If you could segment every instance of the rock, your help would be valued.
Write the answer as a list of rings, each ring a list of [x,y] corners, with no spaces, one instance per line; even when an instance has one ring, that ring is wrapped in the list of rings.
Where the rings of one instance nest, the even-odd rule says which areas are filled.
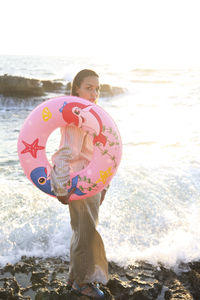
[[[4,76],[0,76],[0,93],[4,95],[5,96],[40,96],[44,95],[44,90],[42,85],[40,81],[35,79],[30,79],[22,77],[5,75]]]
[[[120,87],[112,87],[111,85],[107,84],[101,84],[100,87],[100,97],[112,97],[112,96],[121,94],[125,92],[126,90]],[[68,82],[66,86],[66,94],[69,95],[71,91],[71,82]]]
[[[113,95],[112,87],[108,84],[101,84],[100,87],[100,91],[101,95],[106,95],[104,96],[109,95],[111,95],[109,96]]]
[[[62,82],[54,80],[53,81],[49,80],[43,80],[33,79],[17,76],[13,76],[5,74],[6,75],[0,76],[0,94],[5,96],[18,97],[22,97],[43,96],[47,93],[64,93],[69,95],[71,91],[71,82],[67,82],[66,87]],[[109,97],[121,94],[125,92],[124,88],[118,87],[113,87],[108,84],[102,84],[100,87],[100,97]]]
[[[120,87],[114,87],[108,84],[102,84],[100,87],[100,93],[101,97],[108,97],[121,94],[125,92],[125,89],[124,89]]]
[[[16,294],[18,293],[20,289],[18,284],[15,278],[10,278],[6,280],[5,285],[4,283],[5,288],[7,288],[13,291],[15,295]]]
[[[129,266],[126,271],[123,268],[115,267],[115,264],[110,264],[111,272],[113,273],[112,269],[117,270],[117,277],[114,273],[109,281],[107,285],[112,294],[117,299],[131,299],[148,300],[146,299],[152,300],[157,298],[161,291],[162,286],[155,277],[155,273],[156,271],[154,267],[148,264],[144,264],[138,267]],[[120,273],[120,278],[119,276]]]
[[[187,284],[185,284],[183,278],[184,274],[182,273],[179,277],[174,271],[163,268],[162,267],[158,275],[158,276],[162,281],[165,288],[164,299],[167,300],[178,299],[191,300],[194,298],[193,297],[190,290],[188,290],[188,281],[187,279]]]
[[[189,273],[190,280],[192,287],[196,289],[196,290],[200,295],[200,274],[197,272],[193,270]]]
[[[165,293],[165,300],[172,299],[179,299],[188,300],[192,300],[194,299],[190,292],[185,288],[179,280],[175,279],[175,280],[169,283],[168,284],[168,289]]]
[[[66,86],[66,94],[70,94],[71,90],[71,82],[68,82]]]
[[[114,95],[118,95],[123,93],[127,91],[126,89],[119,87],[113,87],[112,90]]]
[[[61,82],[52,81],[48,80],[45,81],[45,80],[40,81],[42,82],[43,88],[45,92],[54,92],[58,91],[58,92],[62,90],[64,86]]]
[[[10,290],[8,291],[1,288],[0,289],[0,299],[3,300],[10,300],[14,298],[14,294],[12,290]]]
[[[41,290],[40,288],[35,296],[35,300],[49,300],[50,298],[50,292],[49,290],[45,288],[41,288]]]
[[[109,271],[110,277],[106,286],[100,285],[106,296],[105,299],[110,300],[173,300],[177,299],[192,300],[200,300],[200,262],[195,262],[187,264],[177,273],[161,265],[154,266],[146,262],[138,262],[131,266],[124,268],[117,265],[113,262],[109,262]],[[66,286],[66,282],[68,278],[69,263],[61,258],[50,258],[46,259],[34,258],[29,258],[23,257],[16,265],[7,265],[0,270],[0,299],[3,300],[19,299],[54,300],[68,299],[73,300],[90,300],[85,296],[79,297]],[[28,275],[21,276],[21,274],[28,274]]]
[[[61,82],[57,81],[43,80],[31,79],[17,76],[13,76],[5,75],[4,76],[0,76],[0,93],[5,96],[26,97],[37,96],[41,96],[45,95],[46,92],[62,92],[64,88],[64,86]]]
[[[32,283],[35,284],[40,284],[47,283],[48,280],[46,276],[46,272],[33,272],[31,278]]]
[[[13,272],[16,273],[16,272],[18,273],[22,272],[20,273],[26,273],[27,275],[30,271],[34,271],[33,268],[33,267],[31,263],[22,262],[18,262],[20,263],[16,263],[13,269]]]
[[[17,299],[15,300],[26,299],[30,299],[29,297],[23,296],[21,295],[21,291],[19,286],[15,278],[6,278],[8,279],[4,280],[4,288],[0,288],[0,299],[2,300],[6,299],[5,300]]]
[[[10,272],[13,276],[15,272],[15,269],[13,265],[9,264],[7,264],[4,268],[4,272]]]
[[[102,84],[100,87],[100,96],[103,97],[110,97],[112,96],[121,94],[125,92],[125,89],[124,89],[120,87],[112,87],[111,85],[107,84]]]

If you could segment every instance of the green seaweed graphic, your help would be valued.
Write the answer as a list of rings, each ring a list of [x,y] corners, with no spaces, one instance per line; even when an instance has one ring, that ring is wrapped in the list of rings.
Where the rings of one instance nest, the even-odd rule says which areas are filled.
[[[91,178],[89,178],[85,176],[82,177],[78,175],[78,182],[85,182],[89,184],[89,186],[85,187],[84,187],[81,185],[78,186],[78,187],[82,192],[87,191],[97,190],[97,184],[91,181]],[[70,179],[67,184],[67,186],[71,186],[72,183]]]
[[[114,128],[110,127],[103,126],[102,132],[103,132],[107,140],[106,145],[109,147],[118,146],[120,145],[119,138],[117,134],[113,129]],[[78,181],[81,182],[87,183],[89,185],[86,187],[84,187],[81,185],[78,186],[81,191],[83,192],[88,191],[97,190],[98,184],[93,182],[92,181],[90,177],[84,176],[82,177],[78,175]],[[100,142],[96,142],[96,144],[95,144],[99,149],[102,155],[102,156],[107,155],[112,160],[114,164],[113,167],[116,168],[117,166],[116,157],[109,152],[110,149],[109,148],[105,148],[106,146],[103,148],[102,144]],[[114,137],[115,141],[113,141],[109,140],[109,135],[111,135]],[[69,180],[67,184],[67,186],[71,186],[71,180]],[[95,135],[97,134],[93,134],[93,137],[97,136]]]
[[[102,130],[102,131],[106,137],[107,141],[106,145],[109,145],[109,147],[118,146],[120,145],[119,138],[117,134],[113,129],[112,127],[106,127],[104,124]],[[103,148],[100,142],[96,142],[96,144],[95,144],[100,150],[102,155],[108,155],[110,158],[114,163],[114,168],[118,167],[117,166],[116,159],[116,157],[114,156],[110,153],[108,148]],[[106,133],[108,133],[110,135],[114,136],[115,140],[116,141],[111,141]],[[94,138],[96,135],[97,134],[93,134]]]

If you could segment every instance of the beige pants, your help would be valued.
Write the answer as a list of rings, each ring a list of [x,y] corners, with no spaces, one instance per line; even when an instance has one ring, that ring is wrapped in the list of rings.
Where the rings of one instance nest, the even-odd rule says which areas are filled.
[[[100,282],[106,284],[108,277],[108,265],[105,253],[104,245],[101,237],[99,233],[97,232],[96,227],[98,223],[98,215],[100,203],[101,193],[93,196],[85,199],[72,201],[69,203],[69,207],[71,219],[71,224],[73,232],[70,249],[70,272],[69,277],[71,280],[75,280],[78,284],[90,282]]]

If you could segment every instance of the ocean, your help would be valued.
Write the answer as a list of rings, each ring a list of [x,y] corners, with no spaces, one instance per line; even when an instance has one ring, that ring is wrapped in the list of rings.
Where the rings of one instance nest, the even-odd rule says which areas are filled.
[[[200,131],[199,113],[200,109],[200,68],[171,69],[156,68],[133,64],[126,65],[100,61],[91,58],[26,56],[2,56],[0,58],[0,76],[5,74],[45,80],[59,80],[67,84],[80,69],[91,68],[100,74],[100,82],[124,88],[125,92],[117,96],[100,98],[99,103],[110,115],[116,123],[120,132],[123,144],[123,153],[121,163],[100,209],[98,229],[104,241],[108,260],[126,266],[140,260],[145,260],[155,265],[162,263],[168,267],[176,268],[181,263],[200,259]],[[17,98],[0,95],[0,203],[0,265],[17,262],[22,256],[49,257],[59,256],[69,259],[69,250],[71,231],[68,207],[64,206],[55,199],[43,193],[31,184],[24,174],[17,155],[17,141],[20,130],[28,114],[41,102],[51,98],[53,94],[49,93],[42,97]],[[50,136],[47,146],[47,156],[49,160],[58,147],[59,135],[57,130]]]

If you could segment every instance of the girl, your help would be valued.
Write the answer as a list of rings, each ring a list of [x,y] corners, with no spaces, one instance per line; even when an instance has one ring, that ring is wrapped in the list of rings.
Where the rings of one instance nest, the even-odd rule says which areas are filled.
[[[108,277],[108,265],[103,242],[101,237],[96,228],[98,221],[98,214],[100,205],[104,199],[106,193],[106,189],[100,193],[88,198],[79,200],[69,201],[70,197],[75,189],[67,193],[66,185],[69,179],[69,173],[77,171],[86,167],[92,158],[93,150],[93,146],[92,141],[87,133],[80,128],[71,125],[61,128],[61,138],[59,150],[53,155],[52,159],[54,167],[51,172],[51,186],[59,201],[65,204],[69,204],[69,209],[71,220],[71,224],[73,233],[70,248],[70,262],[68,286],[72,287],[72,290],[82,295],[86,295],[95,298],[104,299],[104,294],[93,282],[99,282],[106,284]],[[99,93],[99,77],[94,71],[85,69],[79,72],[75,77],[72,84],[72,95],[81,97],[91,102],[96,103]]]

